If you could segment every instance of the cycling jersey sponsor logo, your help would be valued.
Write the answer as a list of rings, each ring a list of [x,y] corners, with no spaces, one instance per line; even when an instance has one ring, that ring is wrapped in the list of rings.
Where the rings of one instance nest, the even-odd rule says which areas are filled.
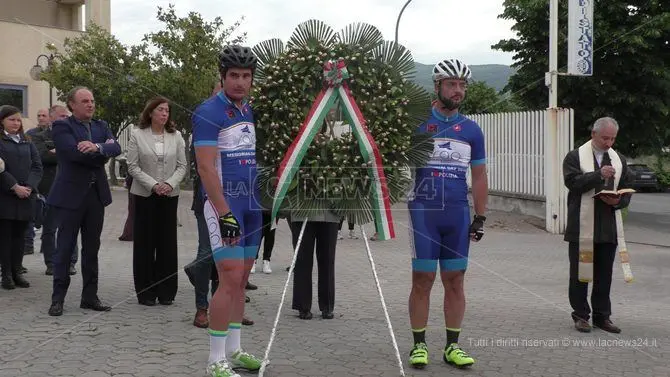
[[[427,127],[427,132],[437,132],[437,125],[435,124],[428,124]]]
[[[449,166],[467,166],[470,161],[471,149],[470,145],[462,141],[451,139],[435,139],[435,145],[433,153],[429,162],[429,165]]]
[[[227,111],[227,116],[228,114],[229,119],[231,119],[235,117],[235,113],[233,109]]]
[[[461,130],[461,125],[459,124],[457,124],[453,126],[453,130],[456,132],[460,132]]]

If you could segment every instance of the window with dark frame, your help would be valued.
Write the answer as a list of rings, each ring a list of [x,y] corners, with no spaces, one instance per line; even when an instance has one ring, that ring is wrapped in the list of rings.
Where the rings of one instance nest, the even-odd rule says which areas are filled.
[[[28,101],[27,92],[27,86],[4,84],[0,84],[0,106],[5,105],[11,105],[21,110],[24,117],[28,117],[27,105]]]

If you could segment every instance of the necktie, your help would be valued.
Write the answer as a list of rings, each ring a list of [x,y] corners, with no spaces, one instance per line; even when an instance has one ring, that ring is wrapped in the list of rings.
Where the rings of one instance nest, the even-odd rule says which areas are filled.
[[[89,123],[85,123],[86,131],[87,129],[88,139],[90,141],[92,141],[91,124]]]

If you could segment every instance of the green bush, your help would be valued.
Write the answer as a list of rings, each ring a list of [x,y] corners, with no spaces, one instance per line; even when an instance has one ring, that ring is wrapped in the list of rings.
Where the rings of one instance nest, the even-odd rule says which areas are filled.
[[[668,171],[663,171],[657,170],[655,171],[658,181],[659,185],[662,189],[666,189],[670,187],[670,172]]]

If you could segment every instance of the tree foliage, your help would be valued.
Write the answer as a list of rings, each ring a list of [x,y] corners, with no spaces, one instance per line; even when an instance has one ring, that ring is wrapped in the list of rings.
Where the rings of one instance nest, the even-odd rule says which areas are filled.
[[[150,62],[151,69],[144,83],[149,90],[168,98],[172,101],[171,115],[173,120],[183,132],[185,137],[191,133],[191,114],[197,105],[210,96],[215,83],[219,76],[217,66],[218,54],[223,46],[229,43],[242,43],[246,38],[246,33],[234,36],[240,25],[239,21],[227,28],[220,17],[216,17],[212,22],[205,21],[199,13],[191,12],[184,17],[178,17],[172,4],[166,9],[158,7],[157,20],[164,24],[162,30],[145,35],[142,44],[138,47],[142,52],[142,57]]]
[[[462,114],[467,114],[496,113],[517,111],[518,107],[513,102],[511,96],[507,93],[498,93],[495,88],[488,86],[484,81],[478,81],[469,85],[462,105],[459,110]]]
[[[670,69],[666,66],[670,59],[670,3],[666,0],[612,0],[596,2],[594,6],[594,74],[590,77],[559,77],[558,92],[559,107],[575,108],[575,134],[577,139],[588,138],[589,128],[598,117],[611,116],[618,120],[621,128],[618,137],[618,149],[631,156],[650,151],[655,153],[664,145],[670,144],[670,138],[665,130],[670,126]],[[517,71],[511,78],[507,88],[517,96],[522,105],[532,108],[547,108],[548,89],[544,84],[544,75],[548,68],[549,9],[547,0],[504,0],[505,9],[500,18],[514,21],[513,30],[518,34],[517,38],[500,41],[492,48],[508,52],[513,52]],[[560,70],[564,72],[567,62],[567,26],[568,0],[560,0],[558,53]]]
[[[86,32],[75,38],[67,38],[64,42],[64,50],[61,52],[51,45],[48,47],[54,55],[48,70],[42,74],[42,79],[47,81],[59,92],[59,100],[65,102],[68,91],[77,86],[85,86],[91,89],[95,97],[97,110],[96,117],[106,120],[116,135],[135,120],[138,112],[143,103],[143,88],[135,82],[135,77],[147,76],[144,72],[148,70],[148,66],[141,58],[138,49],[125,47],[120,41],[103,29],[96,25],[91,25]]]
[[[217,57],[222,46],[231,42],[242,42],[245,38],[245,34],[233,37],[239,26],[239,22],[227,28],[219,16],[210,22],[204,20],[200,14],[192,11],[184,17],[177,16],[173,4],[166,8],[158,7],[157,20],[164,24],[162,30],[145,35],[142,43],[134,46],[125,46],[106,30],[94,25],[89,26],[86,32],[75,38],[65,39],[63,52],[51,47],[55,56],[51,68],[43,75],[43,79],[51,83],[59,92],[62,102],[68,90],[81,84],[92,89],[97,103],[96,117],[106,120],[117,135],[128,125],[136,123],[145,104],[151,97],[159,95],[166,97],[171,101],[172,118],[187,138],[191,132],[190,112],[202,101],[210,96],[215,82],[218,76]]]

